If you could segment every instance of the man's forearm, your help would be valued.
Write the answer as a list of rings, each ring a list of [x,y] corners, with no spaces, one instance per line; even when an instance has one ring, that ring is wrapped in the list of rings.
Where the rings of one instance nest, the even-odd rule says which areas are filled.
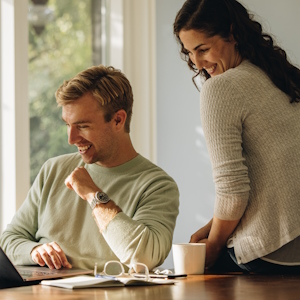
[[[92,213],[100,232],[102,233],[106,228],[111,221],[118,213],[122,211],[120,207],[118,206],[112,201],[112,200],[105,204],[97,204]]]

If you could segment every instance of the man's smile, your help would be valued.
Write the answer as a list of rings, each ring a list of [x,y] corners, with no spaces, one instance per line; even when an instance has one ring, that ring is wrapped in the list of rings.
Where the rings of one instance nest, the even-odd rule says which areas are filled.
[[[78,150],[81,154],[84,154],[87,150],[91,148],[92,145],[89,145],[85,146],[77,146]]]

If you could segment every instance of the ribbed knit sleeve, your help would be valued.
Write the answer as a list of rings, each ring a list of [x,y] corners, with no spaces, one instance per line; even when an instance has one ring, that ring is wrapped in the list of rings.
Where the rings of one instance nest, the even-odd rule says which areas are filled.
[[[205,83],[201,92],[201,118],[210,157],[213,168],[213,175],[215,184],[216,192],[215,215],[219,218],[225,220],[235,220],[241,218],[244,212],[248,202],[249,192],[249,186],[248,169],[246,165],[242,147],[243,121],[245,114],[242,94],[232,83],[222,76],[210,79]]]

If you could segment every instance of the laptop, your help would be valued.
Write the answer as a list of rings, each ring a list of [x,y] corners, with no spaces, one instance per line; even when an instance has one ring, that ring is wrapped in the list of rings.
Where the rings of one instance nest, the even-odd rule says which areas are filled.
[[[1,247],[0,248],[0,288],[13,287],[28,285],[36,284],[45,279],[49,279],[60,278],[85,274],[92,274],[94,270],[87,270],[76,268],[69,269],[65,268],[59,269],[49,269],[48,267],[32,266],[15,266],[10,260]]]

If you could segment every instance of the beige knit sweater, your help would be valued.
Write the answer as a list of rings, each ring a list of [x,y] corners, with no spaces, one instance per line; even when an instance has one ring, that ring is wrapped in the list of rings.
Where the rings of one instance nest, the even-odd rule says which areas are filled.
[[[300,236],[300,104],[291,104],[287,95],[274,86],[266,74],[248,61],[244,61],[237,67],[206,81],[201,90],[201,119],[211,160],[216,191],[215,210],[215,216],[224,220],[232,220],[242,218],[231,238],[237,259],[239,263],[245,263],[257,258],[265,256]]]

